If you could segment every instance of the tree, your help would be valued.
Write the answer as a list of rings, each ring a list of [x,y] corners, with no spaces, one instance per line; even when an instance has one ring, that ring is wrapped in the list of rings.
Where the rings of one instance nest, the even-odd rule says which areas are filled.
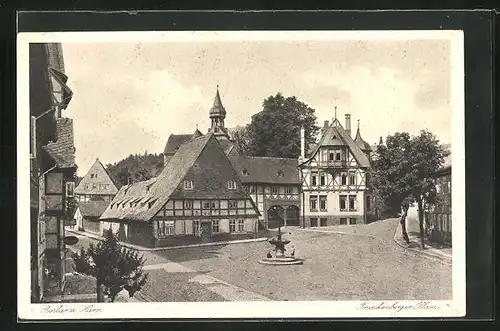
[[[417,203],[420,235],[420,246],[424,250],[424,212],[428,207],[436,202],[435,182],[433,175],[442,165],[447,152],[432,133],[422,130],[418,136],[410,137],[409,133],[396,133],[386,138],[386,145],[378,145],[376,152],[376,157],[373,159],[371,173],[372,182],[376,199],[381,200],[384,205],[393,212],[402,210],[401,219],[402,234],[405,241],[410,243],[406,229],[406,218],[409,207],[413,203]]]
[[[232,129],[229,129],[229,133],[234,143],[235,147],[240,154],[243,155],[249,155],[250,153],[249,147],[250,139],[248,133],[247,128],[243,126],[238,126]]]
[[[110,229],[106,234],[105,240],[95,245],[91,243],[87,250],[82,247],[80,252],[72,254],[75,264],[75,268],[77,272],[89,275],[96,278],[96,289],[98,302],[104,302],[104,294],[110,298],[111,302],[115,301],[117,295],[124,289],[128,292],[131,297],[144,286],[148,278],[148,274],[143,272],[143,267],[146,260],[137,252],[120,246],[116,235]]]
[[[277,93],[275,96],[271,96],[263,101],[263,110],[253,116],[250,124],[245,128],[248,135],[248,153],[253,156],[262,156],[296,158],[300,156],[300,129],[303,125],[305,129],[305,143],[306,151],[310,144],[315,142],[319,128],[316,124],[316,119],[315,110],[310,107],[293,96],[285,98],[281,93]]]

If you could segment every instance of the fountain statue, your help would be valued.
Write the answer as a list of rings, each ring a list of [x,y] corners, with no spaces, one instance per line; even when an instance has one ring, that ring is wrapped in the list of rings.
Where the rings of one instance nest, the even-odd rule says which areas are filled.
[[[281,217],[278,228],[278,234],[276,238],[272,238],[268,241],[274,248],[272,251],[276,252],[274,256],[268,251],[267,257],[257,261],[262,264],[271,265],[291,265],[304,264],[302,259],[295,258],[295,252],[293,248],[290,255],[285,255],[286,250],[285,246],[290,243],[291,240],[283,239],[281,231]]]

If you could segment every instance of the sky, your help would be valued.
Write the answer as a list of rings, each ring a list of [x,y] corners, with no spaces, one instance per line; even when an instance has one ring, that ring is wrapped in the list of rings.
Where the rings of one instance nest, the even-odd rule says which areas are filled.
[[[451,66],[450,61],[451,49],[450,40],[357,40],[307,41],[241,41],[121,43],[63,43],[64,62],[69,85],[75,94],[64,116],[74,119],[76,158],[79,175],[84,175],[98,157],[105,165],[116,162],[134,153],[161,153],[170,134],[193,133],[197,127],[205,134],[209,127],[208,113],[213,102],[217,84],[226,110],[226,128],[249,124],[252,115],[262,110],[263,99],[280,92],[285,96],[295,96],[317,111],[318,126],[334,117],[334,107],[337,106],[337,116],[344,125],[344,113],[351,114],[353,136],[359,119],[361,136],[370,144],[378,143],[379,137],[403,131],[416,135],[422,129],[429,129],[443,143],[451,143]]]

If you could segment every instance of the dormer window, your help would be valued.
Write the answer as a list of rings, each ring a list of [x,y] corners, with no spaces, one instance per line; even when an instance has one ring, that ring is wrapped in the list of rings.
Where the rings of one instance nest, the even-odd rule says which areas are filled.
[[[236,181],[227,181],[228,189],[231,190],[235,190],[236,188]]]
[[[248,170],[247,169],[243,169],[242,173],[244,176],[248,176],[249,174]]]
[[[193,181],[191,180],[184,180],[184,189],[187,190],[193,190],[194,184],[193,186]]]
[[[154,200],[148,203],[148,207],[149,209],[152,208],[152,207],[156,201],[157,200]]]

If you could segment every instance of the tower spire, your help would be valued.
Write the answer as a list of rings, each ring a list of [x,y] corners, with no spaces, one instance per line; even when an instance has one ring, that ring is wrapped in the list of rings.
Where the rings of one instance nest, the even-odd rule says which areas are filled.
[[[335,106],[334,109],[335,111],[334,116],[334,120],[337,119],[337,106]]]
[[[211,128],[208,130],[214,132],[215,136],[219,137],[223,137],[230,138],[225,127],[224,120],[225,122],[226,111],[221,100],[219,89],[219,83],[216,86],[216,93],[213,105],[209,112],[209,116],[211,120]]]

